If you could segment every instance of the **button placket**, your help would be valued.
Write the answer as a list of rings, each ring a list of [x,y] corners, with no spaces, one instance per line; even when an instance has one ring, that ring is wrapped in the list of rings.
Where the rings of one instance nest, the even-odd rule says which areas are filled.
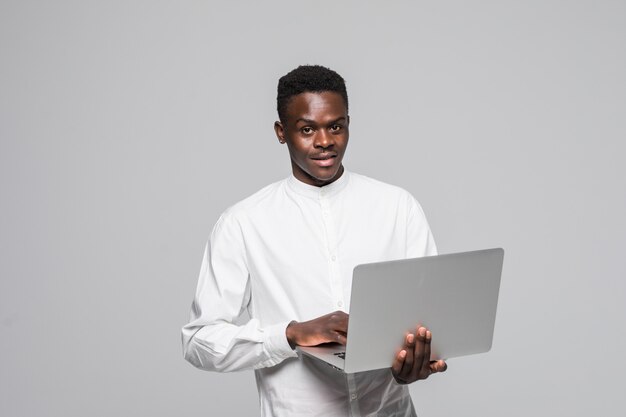
[[[328,200],[320,191],[320,205],[322,213],[322,217],[326,232],[327,246],[329,257],[330,283],[334,308],[340,309],[344,307],[343,288],[338,264],[337,247],[337,239]]]
[[[355,417],[361,415],[359,407],[357,386],[355,378],[355,374],[346,374],[346,381],[348,386],[349,396],[349,402],[350,406],[351,416]]]

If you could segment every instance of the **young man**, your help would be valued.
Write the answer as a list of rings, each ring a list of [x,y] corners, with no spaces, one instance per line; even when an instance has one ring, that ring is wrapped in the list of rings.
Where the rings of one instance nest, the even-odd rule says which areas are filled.
[[[436,247],[424,214],[415,199],[406,191],[345,170],[342,163],[349,136],[348,100],[344,80],[336,72],[320,66],[301,66],[279,79],[277,104],[279,119],[274,126],[279,142],[288,146],[293,175],[284,180],[270,185],[225,211],[216,224],[206,247],[190,321],[183,329],[184,357],[198,368],[226,372],[254,368],[263,416],[302,416],[306,415],[351,416],[387,415],[414,417],[415,413],[406,384],[446,370],[445,361],[430,362],[430,332],[422,327],[408,335],[398,335],[400,351],[389,369],[345,375],[316,360],[295,354],[295,345],[310,346],[328,342],[346,343],[352,271],[356,264],[437,254]],[[252,319],[242,325],[235,324],[245,310]]]

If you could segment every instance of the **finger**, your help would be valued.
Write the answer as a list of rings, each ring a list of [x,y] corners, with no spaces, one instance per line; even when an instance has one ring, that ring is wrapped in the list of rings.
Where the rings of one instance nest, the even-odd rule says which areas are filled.
[[[339,344],[346,345],[347,343],[347,338],[345,334],[345,333],[338,332],[334,332],[335,334],[335,340],[331,340],[334,342],[341,343]]]
[[[399,376],[402,370],[406,356],[407,356],[407,351],[403,349],[395,356],[391,369],[392,369],[392,373],[394,377]]]
[[[348,320],[346,319],[350,316],[347,313],[341,310],[337,310],[332,313],[331,313],[335,318],[343,320]]]
[[[405,339],[405,345],[404,350],[406,350],[406,355],[402,369],[401,373],[403,377],[408,378],[412,375],[413,371],[414,363],[414,352],[416,340],[415,334],[409,333]]]
[[[439,361],[433,361],[430,363],[430,367],[431,373],[435,373],[444,372],[447,370],[447,364],[446,362],[442,360],[437,360]]]
[[[332,329],[345,333],[347,333],[349,315],[342,311],[336,311],[330,314],[330,325],[334,328]]]
[[[344,333],[347,333],[349,320],[349,316],[347,313],[343,312],[341,312],[340,321],[340,329],[338,329]]]
[[[425,327],[418,327],[415,333],[415,348],[414,353],[415,359],[415,363],[413,366],[413,371],[412,378],[416,380],[424,378],[424,358],[427,358],[426,351],[427,342],[426,341],[426,331],[427,331]]]
[[[431,372],[430,367],[431,345],[432,335],[430,331],[424,328],[423,338],[424,348],[423,357],[421,365],[420,375],[425,378],[429,376]]]
[[[341,330],[342,332],[347,333],[348,331],[348,322],[350,318],[350,316],[346,313],[342,311],[341,314]]]
[[[411,377],[415,380],[419,379],[423,379],[422,372],[423,363],[425,355],[425,347],[426,329],[423,327],[418,327],[416,333],[416,337],[414,355],[414,363]]]

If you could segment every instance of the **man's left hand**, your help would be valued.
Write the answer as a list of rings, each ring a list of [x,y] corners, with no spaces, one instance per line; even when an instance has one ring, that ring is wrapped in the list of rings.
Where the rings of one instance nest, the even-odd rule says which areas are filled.
[[[409,333],[405,338],[405,343],[403,347],[396,356],[391,368],[392,374],[397,382],[401,384],[409,384],[418,380],[426,379],[433,373],[443,372],[447,369],[447,365],[444,360],[430,361],[432,333],[424,327],[419,327],[415,334]]]

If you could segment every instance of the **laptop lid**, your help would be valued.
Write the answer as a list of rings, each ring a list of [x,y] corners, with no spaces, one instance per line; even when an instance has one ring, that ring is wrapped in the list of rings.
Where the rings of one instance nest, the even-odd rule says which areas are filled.
[[[492,344],[504,251],[500,248],[359,265],[354,268],[349,322],[344,371],[350,373],[390,367],[398,349],[402,347],[404,334],[415,331],[417,325],[425,325],[432,333],[431,360],[445,359],[489,351]]]

